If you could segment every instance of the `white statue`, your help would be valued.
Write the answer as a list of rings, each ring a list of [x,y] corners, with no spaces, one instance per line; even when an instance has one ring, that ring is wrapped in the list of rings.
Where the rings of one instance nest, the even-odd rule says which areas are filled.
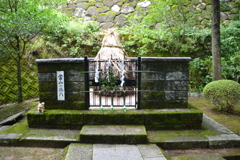
[[[43,113],[45,111],[44,107],[45,103],[43,102],[42,102],[38,104],[38,111],[39,113]]]

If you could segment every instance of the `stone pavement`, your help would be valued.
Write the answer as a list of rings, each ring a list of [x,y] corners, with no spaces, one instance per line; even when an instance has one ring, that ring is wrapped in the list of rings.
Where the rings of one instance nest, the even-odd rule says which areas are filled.
[[[141,145],[134,145],[120,144],[116,145],[112,144],[71,144],[68,149],[68,152],[66,156],[65,160],[113,160],[167,160],[161,151],[155,144]]]
[[[167,148],[170,147],[183,147],[182,149],[203,148],[233,148],[240,147],[240,137],[228,129],[214,121],[214,120],[203,114],[203,121],[202,125],[207,128],[211,131],[217,133],[213,135],[203,135],[203,137],[198,137],[198,131],[189,131],[192,133],[190,135],[184,134],[188,132],[184,131],[148,131],[148,144],[100,144],[96,143],[92,144],[86,144],[80,141],[79,142],[79,138],[80,130],[67,130],[45,129],[28,129],[28,131],[24,133],[20,132],[8,133],[1,133],[1,130],[6,130],[5,126],[0,127],[0,146],[16,146],[39,147],[59,147],[67,149],[66,160],[74,160],[74,156],[76,159],[95,160],[102,160],[100,159],[108,160],[112,159],[116,160],[120,159],[125,160],[129,159],[134,160],[160,160],[167,159],[162,152],[158,147],[165,149],[180,149],[182,148]],[[170,139],[161,139],[158,141],[151,141],[150,132],[165,132],[170,135]],[[197,158],[205,160],[208,156],[212,160],[222,160],[221,156],[216,154],[212,154],[210,155],[202,156]],[[22,125],[27,128],[27,123],[23,121]],[[18,124],[9,127],[9,128],[14,127],[20,125]],[[174,157],[177,160],[182,158],[180,157]],[[185,159],[193,159],[189,157],[185,157]],[[192,136],[192,134],[196,134],[196,137]],[[182,135],[175,134],[176,132],[181,134]]]

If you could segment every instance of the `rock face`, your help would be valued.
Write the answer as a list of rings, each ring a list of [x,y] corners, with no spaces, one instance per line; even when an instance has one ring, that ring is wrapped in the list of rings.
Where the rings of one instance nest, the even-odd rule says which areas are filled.
[[[84,22],[92,20],[93,21],[98,21],[102,28],[107,29],[110,27],[121,27],[125,25],[126,21],[125,16],[137,15],[139,10],[142,8],[147,9],[152,5],[150,0],[110,0],[69,0],[67,4],[64,4],[58,7],[68,14],[71,14],[77,17],[82,18]],[[190,0],[185,6],[190,8],[193,11],[197,10],[205,14],[200,14],[199,20],[199,24],[203,24],[211,21],[211,14],[212,8],[210,0]],[[240,5],[239,0],[223,0],[219,3],[221,3],[221,19],[224,21],[228,21],[237,18],[240,13]]]
[[[68,4],[59,6],[59,8],[63,10],[65,13],[70,14],[69,12],[72,12],[74,16],[81,18],[83,18],[83,21],[86,22],[91,20],[96,21],[98,21],[100,26],[105,29],[107,29],[113,27],[121,27],[125,25],[125,20],[126,20],[125,16],[129,14],[133,14],[139,10],[135,9],[138,7],[144,8],[148,7],[151,3],[152,2],[148,1],[141,2],[141,0],[128,0],[124,1],[120,0],[93,0],[89,1],[85,0],[71,0],[73,1],[68,1]]]

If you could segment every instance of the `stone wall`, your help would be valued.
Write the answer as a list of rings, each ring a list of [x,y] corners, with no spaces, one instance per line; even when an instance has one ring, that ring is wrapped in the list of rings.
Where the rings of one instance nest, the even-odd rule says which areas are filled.
[[[66,13],[78,17],[83,18],[83,21],[98,21],[100,25],[104,28],[117,27],[121,27],[125,25],[126,21],[125,15],[129,16],[136,15],[139,10],[147,10],[148,6],[152,5],[150,1],[136,0],[79,0],[67,0],[69,2],[58,7]],[[185,7],[189,7],[191,11],[199,11],[198,16],[199,24],[203,25],[211,21],[211,13],[212,9],[211,0],[189,0],[189,2],[185,3]],[[239,0],[221,0],[221,19],[225,22],[229,20],[235,19],[239,16],[240,12],[240,4]]]
[[[141,70],[143,71],[141,74],[141,90],[145,90],[141,92],[140,109],[152,109],[175,108],[187,108],[188,94],[188,68],[189,62],[191,58],[177,57],[142,57]],[[64,58],[62,59],[40,59],[36,60],[38,67],[38,73],[40,101],[45,103],[45,109],[58,109],[81,110],[85,110],[85,92],[80,92],[85,90],[84,74],[83,71],[85,70],[84,65],[84,58]],[[64,71],[65,81],[65,101],[57,101],[57,88],[56,71]]]
[[[189,62],[192,58],[184,57],[142,57],[141,70],[146,71],[150,71],[141,73],[141,90],[149,90],[149,92],[141,92],[141,98],[140,105],[141,109],[147,109],[147,108],[151,109],[174,108],[187,108],[188,96],[188,70]]]
[[[84,71],[84,59],[82,58],[62,58],[60,59],[37,59],[36,62],[38,65],[38,72],[39,90],[40,102],[45,102],[45,109],[60,109],[77,110],[81,110],[85,109],[85,95],[83,92],[79,92],[85,90],[84,79],[84,73],[80,73]],[[65,101],[58,101],[57,98],[57,88],[56,71],[64,71],[65,80]]]

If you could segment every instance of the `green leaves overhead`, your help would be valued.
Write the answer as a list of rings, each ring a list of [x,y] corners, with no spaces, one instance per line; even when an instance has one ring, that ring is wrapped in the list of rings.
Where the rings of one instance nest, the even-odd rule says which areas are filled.
[[[13,51],[16,53],[20,53],[24,54],[26,48],[26,44],[41,32],[48,24],[50,22],[54,21],[56,17],[52,10],[49,6],[44,5],[48,1],[42,0],[0,0],[0,49],[7,51]]]

